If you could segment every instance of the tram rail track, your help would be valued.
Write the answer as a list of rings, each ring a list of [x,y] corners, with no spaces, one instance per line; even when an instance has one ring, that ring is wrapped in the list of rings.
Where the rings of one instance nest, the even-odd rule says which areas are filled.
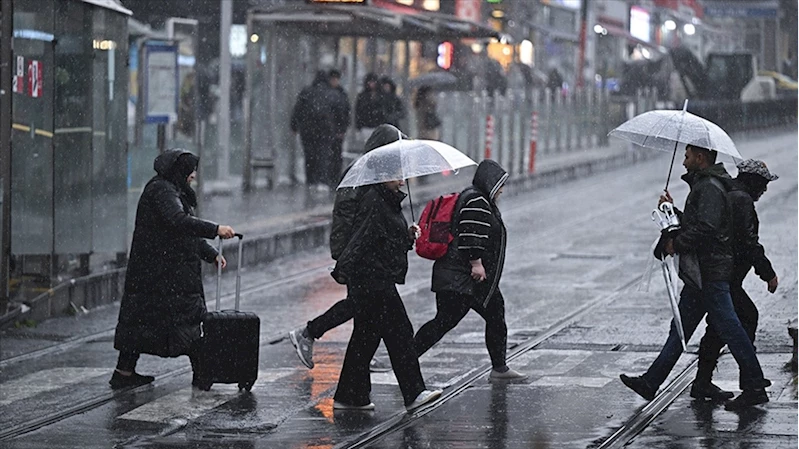
[[[474,383],[490,371],[490,365],[484,365],[461,374],[448,389],[440,400],[411,414],[402,411],[370,430],[335,446],[336,448],[365,447],[392,433],[408,427],[472,387]],[[692,378],[690,366],[655,399],[605,441],[601,447],[619,447],[643,430],[685,390]],[[68,408],[0,431],[0,441],[12,439],[99,407],[115,399],[142,391],[149,386],[144,386],[110,393],[91,398]],[[589,302],[565,316],[539,334],[519,344],[509,351],[508,361],[512,361],[537,347],[600,305],[609,303],[623,294],[638,280],[637,275],[620,287]],[[111,335],[113,327],[93,334],[76,337],[45,348],[16,356],[0,361],[0,368],[24,361],[68,350],[88,342]],[[542,233],[551,237],[564,232],[568,228],[575,228],[590,223],[614,210],[639,201],[642,194],[633,195],[596,213],[588,213],[578,219],[568,222]],[[244,289],[241,294],[250,294],[291,282],[324,270],[329,263],[279,279]],[[168,379],[188,373],[190,368],[184,367],[162,374],[156,378],[156,383],[162,383]],[[507,216],[543,201],[554,201],[551,197],[536,201],[523,201],[508,210]],[[265,343],[273,344],[283,340],[288,330],[264,336],[260,339],[261,346]],[[230,293],[223,296],[223,300],[228,300],[234,296]],[[415,284],[406,289],[416,289]]]

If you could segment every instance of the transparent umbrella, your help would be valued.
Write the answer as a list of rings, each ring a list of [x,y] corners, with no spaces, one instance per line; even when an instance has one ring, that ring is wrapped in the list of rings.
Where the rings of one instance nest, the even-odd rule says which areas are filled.
[[[609,135],[621,138],[647,148],[672,152],[672,162],[666,184],[667,191],[678,144],[692,145],[716,151],[731,156],[735,161],[743,159],[729,135],[716,124],[708,120],[687,112],[687,99],[682,110],[656,110],[643,113],[625,122],[618,127],[610,131]]]
[[[443,142],[428,140],[404,139],[382,146],[363,155],[356,161],[343,178],[338,188],[356,187],[366,185],[377,184],[389,181],[402,180],[448,171],[455,171],[466,166],[477,165],[473,160],[455,148]],[[413,216],[412,200],[411,198],[411,210]]]

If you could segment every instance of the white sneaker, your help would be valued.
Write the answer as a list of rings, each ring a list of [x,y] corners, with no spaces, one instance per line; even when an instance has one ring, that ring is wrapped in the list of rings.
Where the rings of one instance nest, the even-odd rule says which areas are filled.
[[[412,403],[406,406],[406,410],[409,412],[413,411],[424,405],[431,403],[440,398],[443,390],[425,390],[420,393]]]
[[[294,347],[299,358],[304,365],[310,369],[314,368],[314,363],[312,359],[313,355],[313,347],[314,339],[302,335],[306,328],[305,326],[291,331],[289,333],[290,340]]]
[[[367,411],[371,411],[375,409],[375,405],[372,401],[368,404],[359,406],[355,405],[346,404],[338,401],[334,401],[333,408],[335,410],[348,410]]]
[[[490,376],[490,380],[512,381],[526,379],[528,376],[525,374],[512,369],[508,369],[507,371],[502,373],[492,369]]]

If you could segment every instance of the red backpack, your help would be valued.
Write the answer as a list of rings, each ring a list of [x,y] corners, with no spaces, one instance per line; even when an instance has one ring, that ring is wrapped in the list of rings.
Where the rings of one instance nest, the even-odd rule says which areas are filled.
[[[439,259],[445,255],[449,244],[455,238],[452,234],[452,222],[458,200],[461,193],[451,193],[430,201],[425,207],[421,215],[419,224],[421,231],[420,236],[416,241],[416,251],[418,255],[426,259],[435,260]]]

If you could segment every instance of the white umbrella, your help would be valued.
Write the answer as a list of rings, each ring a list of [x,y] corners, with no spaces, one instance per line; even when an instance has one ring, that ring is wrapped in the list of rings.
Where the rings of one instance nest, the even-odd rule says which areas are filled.
[[[610,131],[609,135],[624,139],[643,147],[673,152],[672,167],[678,144],[692,145],[712,150],[728,155],[737,160],[743,159],[729,135],[716,124],[708,120],[687,112],[687,99],[682,110],[656,110],[643,113],[625,122],[618,127]],[[670,166],[669,179],[672,172]],[[666,189],[668,185],[667,178]]]
[[[361,156],[352,166],[339,184],[338,188],[356,187],[366,185],[377,184],[389,181],[401,180],[449,171],[454,171],[467,166],[476,165],[474,161],[455,148],[442,142],[430,140],[404,139],[377,148]]]

